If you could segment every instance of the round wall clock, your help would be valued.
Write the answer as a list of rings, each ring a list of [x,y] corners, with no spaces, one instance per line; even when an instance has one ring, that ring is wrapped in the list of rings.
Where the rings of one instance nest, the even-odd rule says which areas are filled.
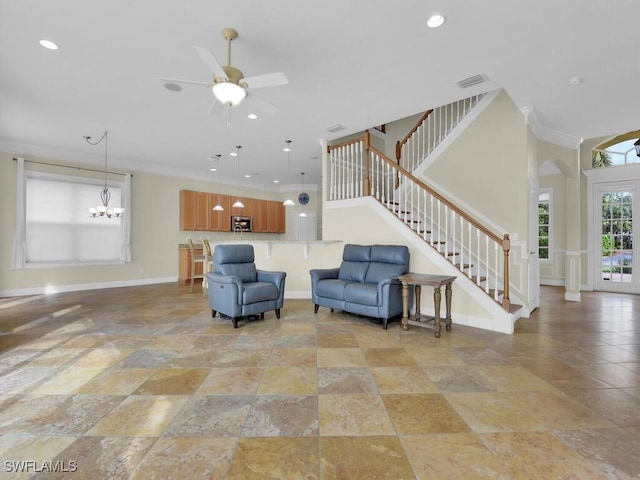
[[[305,192],[299,193],[298,200],[301,205],[307,205],[309,201],[309,195]]]

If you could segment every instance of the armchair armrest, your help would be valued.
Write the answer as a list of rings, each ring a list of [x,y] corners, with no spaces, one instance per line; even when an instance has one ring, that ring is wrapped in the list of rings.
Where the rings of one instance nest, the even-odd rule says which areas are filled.
[[[222,275],[217,273],[211,272],[207,272],[206,274],[208,282],[212,282],[224,284],[235,284],[237,287],[239,292],[241,292],[243,288],[243,283],[239,277],[230,275]]]
[[[263,282],[267,282],[275,284],[276,286],[280,286],[281,281],[286,277],[286,272],[278,271],[269,271],[257,270],[257,281]]]
[[[314,269],[310,270],[311,279],[314,284],[319,281],[325,279],[337,279],[339,274],[339,268],[334,268],[330,269]]]

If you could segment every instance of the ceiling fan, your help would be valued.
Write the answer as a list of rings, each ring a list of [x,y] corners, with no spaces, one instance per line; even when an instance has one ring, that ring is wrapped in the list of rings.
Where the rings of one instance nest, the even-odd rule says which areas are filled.
[[[278,110],[275,106],[250,91],[260,88],[284,85],[288,84],[288,80],[284,73],[279,72],[248,77],[244,77],[243,71],[231,66],[231,42],[238,37],[238,32],[232,28],[223,28],[221,32],[223,37],[227,40],[227,65],[223,66],[208,49],[196,46],[194,49],[214,75],[212,81],[206,82],[166,78],[160,77],[159,80],[171,84],[201,85],[211,89],[214,96],[214,100],[208,113],[221,113],[223,106],[232,107],[238,105],[245,99],[256,107],[268,113],[273,114]]]

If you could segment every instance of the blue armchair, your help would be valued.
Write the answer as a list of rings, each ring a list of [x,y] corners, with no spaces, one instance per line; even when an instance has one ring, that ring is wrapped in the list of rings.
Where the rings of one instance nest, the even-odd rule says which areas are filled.
[[[214,271],[207,273],[209,305],[212,311],[212,317],[215,317],[217,312],[232,319],[233,327],[238,328],[238,320],[246,316],[258,316],[264,319],[264,311],[275,310],[276,317],[280,319],[280,310],[283,304],[286,272],[256,270],[254,259],[254,251],[252,245],[241,244],[239,245],[220,245],[215,247],[213,257]]]
[[[310,270],[312,297],[316,314],[320,305],[327,307],[332,311],[336,308],[356,314],[382,319],[383,328],[387,329],[390,318],[400,315],[403,309],[401,284],[396,277],[409,271],[410,257],[408,247],[401,245],[361,245],[347,244],[344,248],[341,266],[339,268]],[[410,307],[413,302],[413,295],[410,291]]]

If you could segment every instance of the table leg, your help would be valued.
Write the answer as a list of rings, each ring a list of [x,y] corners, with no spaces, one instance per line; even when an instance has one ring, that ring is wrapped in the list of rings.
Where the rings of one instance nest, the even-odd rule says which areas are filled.
[[[441,296],[441,288],[438,286],[434,288],[434,319],[435,337],[440,339],[441,333],[440,310]]]
[[[451,310],[452,292],[452,288],[450,283],[445,286],[445,292],[446,314],[445,322],[446,324],[446,331],[450,331],[452,327]]]
[[[420,321],[421,317],[421,285],[417,284],[414,287],[415,303],[416,307],[415,308],[415,316],[414,314],[415,321]]]
[[[408,324],[409,310],[409,287],[406,282],[402,282],[402,301],[403,305],[402,324],[402,330],[409,330]]]

